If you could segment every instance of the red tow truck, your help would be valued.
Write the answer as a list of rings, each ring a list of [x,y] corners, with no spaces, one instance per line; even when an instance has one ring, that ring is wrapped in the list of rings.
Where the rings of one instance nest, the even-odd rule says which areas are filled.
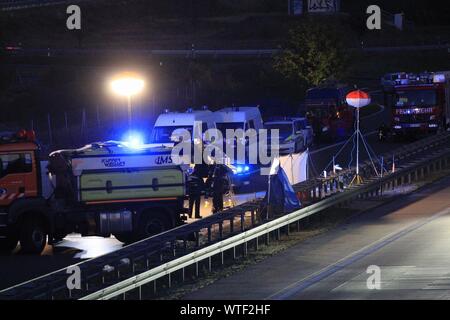
[[[160,149],[148,148],[136,149],[121,142],[111,141],[93,143],[79,149],[61,150],[53,152],[48,157],[43,157],[32,131],[21,130],[16,134],[0,134],[0,251],[12,251],[20,240],[21,252],[40,254],[47,242],[51,244],[63,238],[69,233],[76,232],[84,236],[94,235],[108,237],[112,234],[122,242],[129,242],[156,234],[182,224],[185,212],[184,203],[186,196],[185,173],[182,168],[166,160],[170,155]]]

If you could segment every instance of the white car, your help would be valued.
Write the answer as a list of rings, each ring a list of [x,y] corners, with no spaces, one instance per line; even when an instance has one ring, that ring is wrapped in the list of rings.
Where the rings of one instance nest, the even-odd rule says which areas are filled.
[[[313,144],[313,129],[309,124],[306,118],[287,118],[280,120],[274,120],[265,122],[265,128],[269,130],[272,129],[279,129],[279,153],[284,154],[297,153],[303,151],[307,148]]]

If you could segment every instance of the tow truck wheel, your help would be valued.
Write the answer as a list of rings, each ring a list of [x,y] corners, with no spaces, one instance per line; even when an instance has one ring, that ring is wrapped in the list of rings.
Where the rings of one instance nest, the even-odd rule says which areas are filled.
[[[45,225],[42,219],[38,216],[32,215],[33,216],[25,217],[23,222],[20,234],[21,251],[25,253],[36,254],[40,254],[43,250],[46,244],[48,234],[46,230]]]
[[[135,237],[130,233],[115,233],[113,234],[116,239],[125,244],[129,244],[135,241]]]
[[[139,238],[142,239],[158,234],[166,230],[170,229],[167,219],[162,213],[152,214],[147,214],[143,213],[142,220],[138,234]]]

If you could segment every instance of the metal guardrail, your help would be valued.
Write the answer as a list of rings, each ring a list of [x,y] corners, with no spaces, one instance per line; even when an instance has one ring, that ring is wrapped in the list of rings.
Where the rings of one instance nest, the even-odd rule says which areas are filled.
[[[294,189],[297,193],[300,199],[307,203],[314,203],[332,194],[343,191],[345,186],[349,184],[354,175],[354,169],[346,169],[335,175],[330,174],[327,178],[318,177],[310,179],[295,185]],[[376,165],[381,166],[380,159],[384,158],[384,168],[391,167],[394,161],[397,167],[401,165],[403,161],[427,151],[447,142],[450,137],[450,133],[443,134],[434,136],[420,140],[414,143],[403,146],[393,151],[382,154],[379,158],[374,160]],[[361,175],[365,178],[373,177],[374,171],[372,164],[369,159],[361,164],[360,171]]]
[[[162,265],[130,278],[106,288],[81,298],[81,300],[110,299],[137,288],[187,267],[193,264],[197,264],[205,259],[209,259],[218,254],[222,254],[226,251],[241,245],[245,245],[251,241],[259,238],[299,220],[307,217],[322,210],[327,207],[341,200],[333,197],[331,197],[318,204],[312,205],[305,208],[283,216],[275,220],[271,221],[232,237],[224,240]],[[142,297],[140,293],[139,297]]]
[[[67,277],[66,268],[16,286],[0,292],[0,299],[108,299],[121,295],[126,296],[128,292],[137,289],[140,299],[142,286],[167,276],[170,286],[172,273],[182,269],[184,279],[184,268],[195,265],[198,276],[198,263],[206,259],[211,270],[211,258],[216,255],[222,255],[222,263],[225,251],[233,249],[233,257],[236,257],[236,248],[243,246],[243,253],[247,252],[249,242],[254,240],[257,249],[259,238],[265,236],[267,243],[271,233],[296,222],[298,227],[300,220],[331,207],[350,201],[355,198],[378,195],[388,188],[393,188],[397,185],[419,179],[433,168],[437,170],[448,166],[450,162],[450,133],[443,133],[406,146],[394,152],[397,158],[398,171],[387,174],[381,178],[371,176],[367,169],[365,184],[339,188],[339,177],[305,182],[294,187],[297,191],[306,190],[312,193],[322,186],[321,192],[316,193],[316,197],[311,199],[314,203],[299,210],[270,221],[264,221],[259,214],[260,202],[246,203],[219,214],[185,225],[131,245],[109,254],[77,264],[81,270],[83,286],[81,290],[68,290],[66,286]],[[354,172],[350,170],[340,176],[344,178]],[[189,239],[193,234],[196,240]],[[111,272],[105,271],[107,265]],[[207,241],[200,243],[201,238]],[[190,248],[188,243],[194,243]]]

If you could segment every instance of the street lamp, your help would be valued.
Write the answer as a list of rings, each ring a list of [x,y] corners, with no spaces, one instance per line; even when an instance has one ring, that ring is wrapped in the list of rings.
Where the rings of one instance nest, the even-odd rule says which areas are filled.
[[[131,102],[131,97],[142,92],[145,86],[145,81],[140,77],[133,73],[127,72],[117,75],[111,82],[111,88],[114,93],[118,95],[127,97],[128,109],[128,124],[130,130],[131,128],[131,111],[132,107]]]

